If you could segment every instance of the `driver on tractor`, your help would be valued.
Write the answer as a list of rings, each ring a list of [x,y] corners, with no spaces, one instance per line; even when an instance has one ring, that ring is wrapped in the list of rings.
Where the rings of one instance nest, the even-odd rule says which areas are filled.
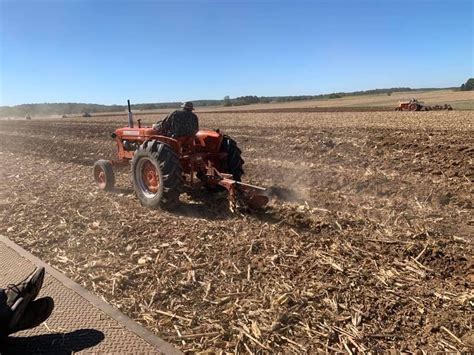
[[[176,110],[167,115],[164,120],[160,121],[153,125],[153,128],[159,131],[163,134],[167,136],[173,137],[193,136],[198,132],[199,128],[198,118],[197,115],[192,112],[194,109],[192,102],[186,102],[181,105],[182,109],[180,110]]]

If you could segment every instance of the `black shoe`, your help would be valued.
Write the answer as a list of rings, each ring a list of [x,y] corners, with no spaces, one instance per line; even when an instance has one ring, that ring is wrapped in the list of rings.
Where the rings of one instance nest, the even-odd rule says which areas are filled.
[[[8,285],[5,291],[7,298],[7,305],[13,313],[9,325],[9,329],[16,328],[18,323],[22,318],[25,311],[30,302],[36,298],[43,284],[45,274],[45,270],[43,267],[39,267],[23,281],[17,284]]]
[[[14,327],[10,327],[8,331],[9,334],[14,333],[19,331],[33,328],[39,325],[48,319],[52,312],[54,308],[54,300],[50,297],[44,297],[31,302],[27,306],[24,312],[22,317],[17,322]]]

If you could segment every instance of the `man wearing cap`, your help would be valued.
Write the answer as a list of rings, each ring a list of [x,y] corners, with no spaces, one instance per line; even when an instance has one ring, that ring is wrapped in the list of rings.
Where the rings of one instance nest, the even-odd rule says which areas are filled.
[[[181,105],[182,109],[180,110],[176,110],[167,115],[163,121],[159,122],[152,127],[158,130],[163,134],[173,137],[178,137],[195,135],[199,129],[198,117],[192,112],[194,109],[192,102],[186,102]]]

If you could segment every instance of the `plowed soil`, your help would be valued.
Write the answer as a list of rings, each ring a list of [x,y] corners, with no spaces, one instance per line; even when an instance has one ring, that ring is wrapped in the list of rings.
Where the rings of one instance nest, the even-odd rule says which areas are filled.
[[[272,188],[278,197],[263,211],[233,215],[227,208],[226,196],[201,192],[182,196],[182,203],[176,211],[151,211],[141,207],[131,187],[127,169],[118,172],[117,191],[105,194],[94,185],[91,168],[96,159],[114,157],[115,147],[109,133],[126,122],[125,116],[54,120],[0,121],[0,233],[17,242],[184,351],[300,353],[322,351],[360,352],[389,350],[468,351],[473,349],[474,270],[472,266],[474,225],[473,204],[474,113],[473,112],[337,112],[201,113],[201,127],[219,128],[239,142],[246,163],[244,181]],[[159,117],[140,116],[149,124]]]

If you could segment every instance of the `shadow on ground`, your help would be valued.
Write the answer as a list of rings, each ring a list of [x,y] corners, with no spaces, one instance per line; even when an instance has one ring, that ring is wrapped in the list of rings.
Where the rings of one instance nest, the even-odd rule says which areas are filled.
[[[90,348],[100,343],[105,337],[102,332],[94,329],[81,329],[66,333],[61,333],[45,334],[33,336],[13,336],[8,339],[5,344],[1,344],[0,349],[0,354],[70,354]]]
[[[204,189],[198,190],[187,189],[185,194],[182,195],[180,202],[177,206],[169,210],[170,213],[181,216],[211,220],[225,220],[231,218],[232,214],[230,210],[226,192],[211,192]]]
[[[180,202],[175,206],[166,210],[166,212],[176,215],[186,217],[210,220],[214,221],[219,220],[227,220],[237,216],[251,216],[265,222],[277,224],[285,220],[288,225],[288,215],[281,215],[281,211],[268,205],[262,208],[254,209],[249,208],[244,203],[244,207],[233,211],[229,208],[228,193],[224,190],[211,191],[204,189],[193,189],[187,188],[181,196]],[[298,192],[287,188],[273,186],[268,188],[265,194],[269,197],[270,201],[277,200],[281,202],[300,203],[304,202]],[[134,194],[133,188],[119,187],[115,187],[111,193],[126,195]],[[300,220],[293,227],[300,228]]]
[[[116,187],[110,192],[116,193],[114,194],[118,194],[129,195],[134,194],[134,192],[133,188]]]

